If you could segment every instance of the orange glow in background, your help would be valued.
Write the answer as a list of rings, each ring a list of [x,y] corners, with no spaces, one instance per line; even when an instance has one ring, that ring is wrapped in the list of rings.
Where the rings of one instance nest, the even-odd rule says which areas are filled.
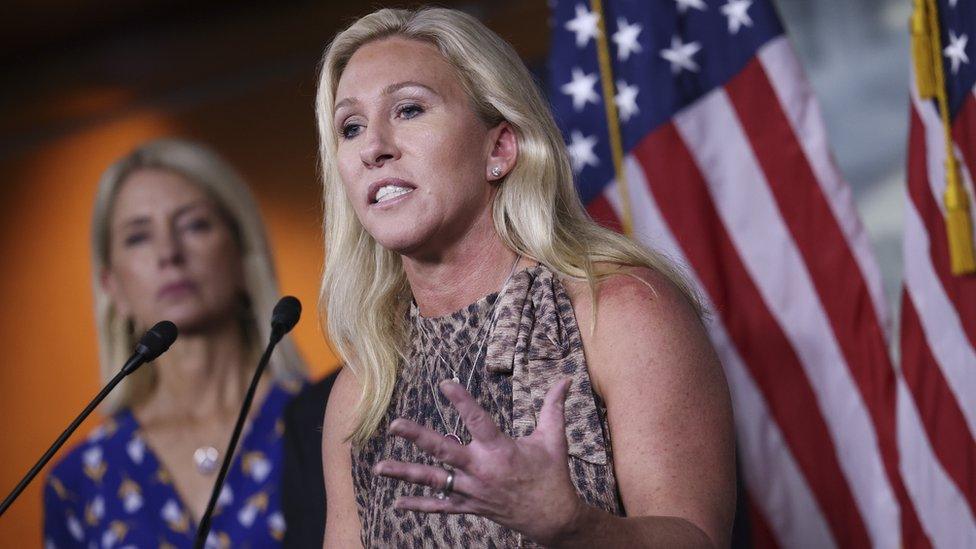
[[[160,136],[183,136],[212,145],[242,173],[256,194],[268,229],[283,293],[297,296],[304,304],[304,315],[293,334],[314,379],[334,369],[338,362],[323,340],[315,310],[322,257],[320,229],[320,191],[315,169],[315,140],[311,100],[303,104],[286,98],[300,86],[293,82],[276,82],[262,89],[181,110],[158,111],[142,109],[47,140],[0,158],[0,171],[6,179],[0,187],[0,255],[4,259],[0,279],[0,298],[5,314],[0,315],[3,361],[0,371],[0,455],[0,489],[5,495],[99,389],[97,340],[94,322],[89,236],[90,215],[99,176],[107,166],[140,142]],[[96,411],[0,520],[0,538],[5,546],[41,547],[41,502],[43,483],[52,464],[101,420]],[[70,109],[71,103],[51,108]],[[303,127],[305,132],[281,129]]]

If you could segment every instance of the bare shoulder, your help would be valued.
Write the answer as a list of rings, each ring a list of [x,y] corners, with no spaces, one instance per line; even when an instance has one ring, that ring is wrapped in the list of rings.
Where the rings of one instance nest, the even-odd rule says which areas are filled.
[[[322,441],[323,464],[327,501],[325,521],[326,525],[324,547],[361,547],[359,535],[361,527],[355,504],[355,495],[352,480],[351,446],[348,437],[352,430],[355,417],[354,410],[360,394],[360,384],[349,368],[343,368],[338,374],[327,404]]]
[[[350,447],[349,437],[353,430],[356,417],[354,411],[360,395],[360,385],[354,374],[347,368],[343,366],[338,373],[327,401],[323,427],[322,444],[323,463],[325,471],[327,489],[330,483],[343,478],[344,473],[338,473],[351,468]]]
[[[360,388],[360,384],[354,373],[348,367],[342,367],[338,372],[333,389],[333,394],[338,393],[341,400],[354,399],[358,399]]]
[[[328,400],[325,419],[325,442],[343,442],[352,430],[353,412],[360,396],[361,387],[355,376],[349,369],[344,367],[338,373]]]
[[[702,321],[691,299],[670,279],[660,271],[645,267],[602,265],[600,270],[613,272],[597,282],[595,296],[585,281],[563,280],[570,296],[580,328],[591,376],[598,391],[614,378],[652,375],[656,377],[669,372],[655,371],[664,367],[672,373],[683,364],[708,366],[714,363],[714,355]],[[690,360],[674,360],[682,356]]]
[[[690,300],[678,286],[662,272],[648,267],[622,266],[603,263],[597,265],[601,272],[608,273],[596,283],[596,297],[601,321],[605,316],[610,322],[613,316],[636,314],[648,320],[662,320],[664,316],[683,316],[697,321],[697,314]],[[581,280],[563,278],[562,282],[569,293],[578,317],[585,317],[580,319],[581,327],[593,305],[593,296],[587,283]],[[656,313],[649,316],[648,312]]]

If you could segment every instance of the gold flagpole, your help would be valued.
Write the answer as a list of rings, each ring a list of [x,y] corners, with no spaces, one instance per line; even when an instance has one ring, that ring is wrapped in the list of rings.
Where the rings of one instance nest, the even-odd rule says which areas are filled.
[[[592,0],[592,8],[598,17],[598,31],[596,41],[601,78],[611,150],[618,190],[622,206],[622,226],[624,234],[632,236],[633,232],[632,217],[627,181],[623,166],[623,153],[618,114],[616,109],[612,68],[610,56],[606,38],[606,28],[601,0]]]
[[[959,167],[954,151],[944,73],[937,7],[935,0],[914,0],[914,10],[911,20],[911,26],[917,88],[922,99],[936,98],[942,123],[946,150],[946,187],[943,197],[946,213],[946,224],[952,274],[957,275],[976,273],[976,261],[973,244],[969,197],[961,181]]]

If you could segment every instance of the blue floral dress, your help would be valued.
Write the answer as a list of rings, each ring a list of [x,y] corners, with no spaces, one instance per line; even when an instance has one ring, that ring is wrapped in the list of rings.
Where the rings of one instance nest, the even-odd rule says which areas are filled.
[[[46,548],[80,547],[103,548],[180,548],[193,546],[197,525],[173,486],[169,473],[142,438],[138,422],[129,409],[123,409],[105,421],[83,442],[66,455],[48,475],[44,495],[44,539]],[[285,524],[281,511],[280,488],[284,407],[300,386],[273,385],[246,431],[227,476],[213,516],[206,548],[243,547],[279,547],[284,534]]]

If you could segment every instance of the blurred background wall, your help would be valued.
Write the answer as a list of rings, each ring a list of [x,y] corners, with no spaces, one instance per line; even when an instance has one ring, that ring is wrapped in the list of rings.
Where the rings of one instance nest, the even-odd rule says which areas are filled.
[[[283,291],[300,297],[307,311],[294,335],[316,378],[336,368],[336,359],[324,341],[314,310],[322,255],[313,104],[318,58],[334,32],[376,6],[378,2],[105,0],[96,4],[63,0],[7,1],[0,22],[0,253],[0,350],[0,492],[5,493],[99,388],[88,253],[88,216],[99,174],[114,159],[146,139],[172,134],[210,143],[244,174],[260,201],[274,247]],[[852,184],[884,274],[891,305],[895,308],[901,272],[900,225],[907,115],[908,52],[906,22],[910,8],[909,0],[778,0],[777,4],[820,99],[840,166]],[[512,43],[537,74],[542,74],[548,47],[546,0],[439,1],[475,14]],[[0,520],[0,545],[40,547],[40,478]],[[414,6],[417,2],[381,2],[385,6]],[[96,423],[89,419],[74,441]]]

